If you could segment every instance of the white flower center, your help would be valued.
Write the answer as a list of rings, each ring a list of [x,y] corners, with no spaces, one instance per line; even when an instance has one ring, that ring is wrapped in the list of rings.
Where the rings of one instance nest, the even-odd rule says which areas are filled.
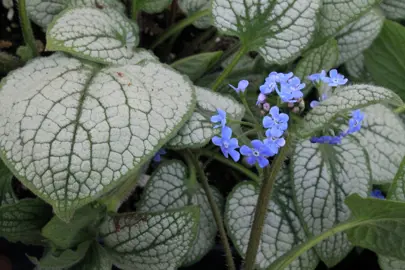
[[[260,155],[259,151],[257,150],[253,150],[253,155],[257,157]]]
[[[226,149],[227,148],[229,147],[229,143],[228,142],[224,142],[223,145]]]

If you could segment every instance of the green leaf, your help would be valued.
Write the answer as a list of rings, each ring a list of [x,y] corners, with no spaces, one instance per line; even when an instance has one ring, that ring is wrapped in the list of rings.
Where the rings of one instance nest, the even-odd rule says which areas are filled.
[[[161,211],[175,209],[190,205],[197,205],[200,209],[200,221],[198,227],[197,235],[194,244],[186,256],[183,266],[192,264],[198,261],[207,254],[210,249],[214,246],[217,232],[217,227],[206,195],[202,187],[197,182],[193,182],[190,175],[188,177],[188,168],[182,162],[174,160],[161,164],[151,177],[143,192],[143,196],[140,203],[137,208],[141,211]],[[216,189],[211,188],[216,200],[216,202],[221,210],[223,207],[223,199],[221,195]]]
[[[371,46],[371,45],[380,32],[382,28],[385,18],[380,9],[374,8],[362,16],[357,20],[351,23],[346,26],[337,34],[336,38],[338,42],[339,52],[339,59],[338,63],[339,65],[355,57]]]
[[[71,218],[75,210],[117,187],[136,174],[141,167],[167,142],[173,137],[191,116],[195,106],[195,97],[194,88],[188,79],[166,66],[156,62],[143,62],[138,65],[113,66],[100,69],[92,65],[61,54],[55,54],[49,57],[37,58],[22,68],[10,74],[0,86],[0,142],[1,158],[12,171],[30,190],[53,206],[55,212],[62,220],[67,221]]]
[[[276,181],[277,185],[275,188],[268,206],[267,213],[256,260],[256,269],[265,269],[275,260],[287,252],[293,247],[303,242],[307,239],[304,229],[297,215],[291,195],[291,191],[288,172],[287,170],[282,170]],[[239,253],[244,257],[246,253],[252,225],[255,210],[257,206],[257,201],[260,188],[255,182],[242,182],[234,188],[227,198],[225,214],[225,222],[228,233]],[[318,257],[313,250],[309,250],[293,262],[288,269],[315,269],[319,261]]]
[[[360,131],[353,134],[359,143],[367,152],[370,164],[372,180],[373,184],[378,184],[391,183],[400,165],[402,159],[405,153],[405,142],[402,138],[405,133],[405,127],[401,119],[390,109],[380,104],[376,104],[362,109],[365,115]]]
[[[78,246],[75,250],[71,249],[60,251],[49,250],[39,261],[37,259],[33,259],[33,263],[36,264],[39,269],[44,270],[68,269],[79,262],[85,257],[86,253],[90,246],[91,241],[87,241],[78,245]]]
[[[124,59],[129,59],[133,57],[133,49],[138,45],[139,41],[138,34],[139,30],[137,25],[128,19],[121,13],[113,9],[106,9],[86,8],[78,8],[68,9],[59,14],[51,23],[48,28],[46,36],[47,42],[46,49],[53,51],[63,51],[74,55],[78,57],[105,64],[115,64],[119,63]]]
[[[137,9],[139,9],[145,12],[150,13],[158,13],[163,11],[172,1],[173,0],[133,0],[132,2],[137,5]]]
[[[38,199],[24,199],[14,204],[4,205],[0,207],[0,237],[5,237],[8,241],[15,242],[20,241],[27,244],[41,245],[45,243],[40,233],[41,228],[48,222],[52,215],[52,211],[50,207],[42,201]]]
[[[87,252],[84,258],[77,264],[72,267],[71,270],[111,270],[112,266],[112,263],[106,250],[96,242],[93,242],[93,243],[87,251]]]
[[[312,83],[308,79],[307,77],[312,74],[321,72],[323,70],[327,71],[333,68],[336,64],[339,56],[339,52],[336,40],[334,39],[330,39],[322,45],[316,48],[312,49],[304,54],[302,59],[298,63],[295,69],[294,74],[298,77],[307,85],[304,91],[308,91],[311,87]]]
[[[336,90],[334,94],[314,108],[305,116],[305,122],[298,135],[303,137],[307,137],[322,129],[334,121],[339,115],[347,113],[355,109],[359,109],[373,104],[382,103],[387,103],[398,106],[401,106],[403,103],[400,97],[393,92],[387,89],[370,85],[364,85],[361,84],[357,85],[353,85],[340,88]]]
[[[383,256],[379,255],[378,258],[378,263],[381,269],[386,270],[405,270],[405,261],[399,260],[395,258],[386,256]]]
[[[268,63],[284,64],[298,57],[302,50],[309,46],[314,34],[317,21],[317,13],[320,7],[320,0],[293,0],[287,3],[283,0],[261,1],[248,1],[214,0],[212,9],[214,24],[219,30],[227,34],[239,37],[245,50],[253,50],[259,52]]]
[[[326,39],[335,35],[340,31],[347,25],[355,21],[366,13],[370,10],[377,4],[382,0],[343,0],[339,1],[333,0],[323,0],[323,4],[320,11],[319,26],[320,26],[319,33],[319,39]]]
[[[41,27],[46,28],[50,24],[54,17],[64,10],[68,8],[75,7],[92,7],[101,9],[108,8],[113,8],[123,13],[125,9],[124,5],[120,1],[114,0],[31,0],[26,3],[27,7],[27,11],[30,18],[32,20]]]
[[[370,188],[370,173],[367,156],[360,146],[347,137],[342,140],[342,144],[333,146],[328,144],[312,144],[309,140],[301,141],[296,147],[292,156],[292,162],[291,166],[292,170],[294,194],[297,205],[297,209],[307,230],[309,236],[313,236],[318,235],[338,224],[347,221],[350,216],[350,212],[348,208],[344,203],[344,199],[350,194],[357,193],[364,197],[368,196]],[[351,251],[352,247],[345,234],[338,233],[320,243],[316,247],[317,255],[330,267],[336,265]]]
[[[405,19],[405,2],[401,0],[382,0],[382,2],[380,6],[384,13],[387,18],[395,20]]]
[[[365,199],[355,194],[346,199],[346,203],[352,212],[355,219],[364,221],[361,225],[346,231],[348,238],[354,245],[369,249],[381,255],[393,257],[398,259],[405,260],[405,225],[405,203],[387,200],[383,200],[370,198]]]
[[[12,174],[1,160],[0,161],[0,207],[1,205],[12,204],[18,202],[18,200],[14,192],[12,185],[13,174]]]
[[[67,249],[72,248],[85,241],[93,239],[96,235],[94,228],[97,228],[104,212],[102,207],[94,207],[90,205],[86,205],[85,207],[79,209],[72,218],[69,223],[66,223],[55,216],[42,228],[41,232],[44,237],[51,241],[51,243],[59,249]]]
[[[198,54],[188,57],[179,60],[170,65],[180,72],[186,75],[193,81],[194,81],[201,77],[207,70],[211,68],[213,64],[217,62],[217,61],[221,56],[223,52],[221,51],[217,51],[215,52],[211,52]]]
[[[130,213],[120,214],[109,217],[101,227],[100,233],[104,240],[105,246],[108,253],[112,258],[115,265],[125,270],[139,269],[146,270],[157,270],[176,269],[181,265],[194,242],[197,232],[199,220],[199,207],[189,206],[180,209],[149,213]]]
[[[188,16],[190,16],[197,12],[209,9],[211,8],[211,1],[209,0],[178,0],[178,4],[180,9]],[[194,26],[198,28],[203,29],[210,27],[212,24],[212,20],[211,16],[204,16],[193,23]]]
[[[176,149],[191,148],[199,148],[206,145],[214,135],[217,135],[221,132],[219,128],[214,129],[210,120],[211,116],[217,114],[217,109],[219,108],[223,110],[227,113],[227,117],[240,121],[242,119],[245,113],[244,107],[234,99],[232,97],[213,92],[209,89],[198,87],[196,87],[197,106],[192,116],[180,130],[177,135],[172,140],[168,142],[167,147]]]
[[[386,87],[394,91],[403,98],[405,98],[405,50],[405,31],[405,27],[395,22],[386,20],[380,34],[369,49],[365,53],[365,60],[366,68],[370,73],[374,82],[378,85]]]

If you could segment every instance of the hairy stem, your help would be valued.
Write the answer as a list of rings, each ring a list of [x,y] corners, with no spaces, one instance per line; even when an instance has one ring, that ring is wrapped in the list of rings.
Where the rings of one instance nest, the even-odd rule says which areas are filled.
[[[217,91],[218,88],[228,76],[244,54],[246,53],[246,50],[244,46],[242,46],[238,51],[235,56],[230,63],[216,80],[211,88],[214,92]]]
[[[190,16],[180,21],[172,26],[161,36],[151,45],[151,49],[155,49],[158,45],[162,43],[171,36],[175,34],[194,22],[198,19],[202,17],[210,14],[210,10],[203,10],[198,12],[197,12]]]
[[[24,40],[26,44],[30,49],[31,50],[31,54],[33,58],[39,56],[37,49],[34,35],[32,30],[31,23],[28,17],[26,6],[26,1],[24,0],[19,0],[18,2],[19,18]]]
[[[221,155],[207,150],[202,149],[198,151],[198,154],[204,156],[212,158],[216,160],[229,166],[230,167],[235,169],[249,177],[250,179],[254,181],[259,182],[259,177],[254,173],[248,169],[241,165],[228,159]]]
[[[255,266],[255,261],[258,249],[263,228],[264,222],[268,208],[269,202],[275,181],[279,171],[283,164],[289,149],[291,137],[287,137],[286,145],[282,148],[281,148],[280,152],[273,161],[271,168],[267,167],[265,168],[264,177],[256,206],[256,209],[252,226],[246,255],[245,264],[245,270],[254,270]]]
[[[228,240],[223,221],[221,213],[214,199],[214,197],[209,186],[208,180],[203,169],[198,165],[198,158],[194,157],[192,153],[189,153],[189,158],[192,158],[194,163],[197,170],[197,173],[201,182],[209,203],[214,216],[215,221],[217,225],[222,244],[224,248],[227,264],[229,270],[236,270],[230,246]]]

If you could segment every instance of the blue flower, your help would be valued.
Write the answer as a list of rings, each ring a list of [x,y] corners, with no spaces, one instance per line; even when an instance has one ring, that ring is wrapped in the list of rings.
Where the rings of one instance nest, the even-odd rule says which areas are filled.
[[[273,154],[274,155],[278,153],[279,149],[285,145],[285,139],[282,137],[268,136],[269,137],[263,140],[264,144],[268,146]],[[266,134],[267,135],[267,131]]]
[[[329,77],[326,77],[322,80],[330,86],[333,87],[335,87],[339,85],[343,85],[347,83],[348,79],[344,78],[344,76],[338,73],[336,69],[332,69],[329,73]]]
[[[218,114],[211,117],[211,122],[214,123],[220,123],[220,125],[213,126],[215,127],[213,128],[224,127],[226,123],[226,112],[220,109],[217,109]]]
[[[283,133],[288,127],[289,116],[287,114],[279,112],[279,108],[277,106],[273,106],[272,108],[271,106],[270,113],[271,117],[267,116],[264,117],[262,123],[263,123],[263,127],[266,128],[270,129],[271,136],[280,137]]]
[[[267,98],[265,94],[261,93],[258,95],[258,98],[256,104],[257,105],[259,105],[265,102],[266,98]]]
[[[278,79],[280,83],[285,83],[290,80],[293,76],[293,74],[294,73],[290,72],[285,74],[283,73],[278,73]]]
[[[319,100],[319,101],[315,100],[311,101],[310,103],[310,107],[313,108],[319,105],[320,101],[323,101],[323,100],[327,99],[327,95],[328,94],[324,93]]]
[[[166,154],[167,153],[165,149],[161,148],[163,149],[161,149],[157,152],[153,158],[153,161],[156,162],[161,162],[161,156]]]
[[[324,70],[323,69],[320,73],[316,73],[309,76],[308,75],[308,79],[314,82],[318,82],[323,81],[326,77],[326,71]]]
[[[330,136],[312,137],[310,140],[311,143],[330,144],[333,145],[340,144],[343,136],[341,135],[337,135],[339,136]]]
[[[352,112],[352,117],[353,118],[349,119],[349,127],[346,133],[346,135],[349,134],[351,134],[360,130],[361,128],[362,121],[364,118],[364,113],[363,113],[359,110],[355,110],[353,111]]]
[[[232,88],[238,93],[243,92],[241,93],[245,92],[246,88],[248,87],[249,83],[247,80],[241,80],[240,82],[239,80],[238,87],[236,88],[232,85],[230,84],[228,85]]]
[[[283,102],[293,103],[298,101],[299,99],[303,97],[303,93],[301,91],[304,87],[305,89],[305,84],[301,82],[299,78],[297,77],[293,77],[286,82],[282,82],[281,85],[281,89],[278,93],[280,97]]]
[[[243,145],[240,149],[240,153],[248,158],[246,160],[248,164],[252,165],[256,163],[258,163],[261,168],[263,168],[269,165],[268,157],[276,155],[274,154],[266,144],[259,140],[253,140],[251,143],[253,147],[251,148],[245,145]]]
[[[235,138],[231,138],[232,134],[232,131],[230,127],[224,126],[221,131],[221,137],[215,136],[212,138],[212,142],[216,145],[220,147],[223,154],[227,159],[230,155],[235,162],[237,162],[240,158],[240,153],[234,149],[239,148],[238,140]]]
[[[385,197],[380,190],[376,189],[375,188],[372,192],[371,190],[370,196],[377,199],[385,199]]]
[[[265,79],[265,83],[259,87],[260,91],[263,95],[266,95],[271,93],[275,90],[277,89],[278,92],[278,87],[277,83],[280,81],[279,74],[280,73],[275,72],[271,72],[267,78]]]

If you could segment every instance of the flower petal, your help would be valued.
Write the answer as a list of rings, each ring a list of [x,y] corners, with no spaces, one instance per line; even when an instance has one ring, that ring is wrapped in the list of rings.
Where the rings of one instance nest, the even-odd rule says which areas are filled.
[[[222,138],[230,140],[232,135],[232,129],[230,127],[226,126],[224,126],[221,131],[221,134]]]
[[[230,150],[229,153],[229,154],[236,163],[240,158],[240,153],[238,151],[234,150]]]
[[[268,164],[269,166],[269,162],[266,158],[262,157],[258,157],[257,159],[258,161],[259,167],[263,168],[267,166]]]
[[[252,149],[249,147],[245,145],[243,145],[240,149],[240,153],[245,156],[251,156],[252,154]]]

